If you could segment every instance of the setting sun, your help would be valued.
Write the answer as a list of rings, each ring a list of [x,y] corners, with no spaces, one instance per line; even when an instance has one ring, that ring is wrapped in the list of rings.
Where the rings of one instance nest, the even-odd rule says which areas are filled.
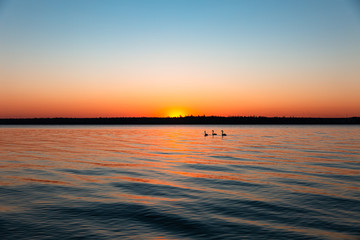
[[[178,117],[182,116],[183,117],[187,115],[187,114],[184,110],[180,109],[170,109],[167,114],[167,116],[174,118],[172,117]]]

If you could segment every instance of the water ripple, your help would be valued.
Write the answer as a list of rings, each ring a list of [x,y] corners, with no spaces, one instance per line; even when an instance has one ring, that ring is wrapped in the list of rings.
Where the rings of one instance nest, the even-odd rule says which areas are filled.
[[[219,126],[149,126],[123,127],[70,126],[66,127],[0,127],[0,234],[2,239],[59,239],[83,238],[88,239],[360,239],[360,127],[353,126],[222,126],[228,137],[202,137],[203,130],[215,129]]]

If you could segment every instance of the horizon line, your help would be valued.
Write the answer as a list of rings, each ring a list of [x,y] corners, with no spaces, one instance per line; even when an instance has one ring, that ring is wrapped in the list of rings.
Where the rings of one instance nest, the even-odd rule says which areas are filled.
[[[0,118],[0,120],[22,119],[26,120],[37,119],[138,119],[142,118],[157,119],[165,119],[188,118],[271,118],[275,118],[308,119],[341,119],[360,118],[360,116],[342,117],[321,117],[299,116],[273,116],[271,117],[259,115],[260,116],[252,115],[248,116],[234,115],[225,116],[217,115],[184,115],[186,116],[178,115],[180,116],[169,117],[171,116],[161,117],[156,117],[154,116],[150,117],[144,116],[139,117],[133,116],[113,117],[115,116],[109,117],[100,117],[102,116],[96,117],[10,117]]]

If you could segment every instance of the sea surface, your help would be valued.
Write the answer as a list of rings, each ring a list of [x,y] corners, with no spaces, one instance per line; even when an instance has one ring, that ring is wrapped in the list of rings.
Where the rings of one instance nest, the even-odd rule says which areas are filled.
[[[360,126],[250,126],[207,125],[201,126],[0,126],[0,239],[207,239],[360,239]],[[222,128],[228,136],[203,136],[203,131],[211,132],[213,128],[219,135]]]

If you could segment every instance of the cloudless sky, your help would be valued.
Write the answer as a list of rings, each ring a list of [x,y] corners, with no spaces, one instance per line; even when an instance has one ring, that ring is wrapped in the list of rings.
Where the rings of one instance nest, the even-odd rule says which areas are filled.
[[[360,116],[360,1],[334,0],[303,0],[299,1],[279,0],[73,0],[0,0],[0,118],[13,117],[105,117],[128,116],[173,116],[178,114],[287,116],[333,117]]]

